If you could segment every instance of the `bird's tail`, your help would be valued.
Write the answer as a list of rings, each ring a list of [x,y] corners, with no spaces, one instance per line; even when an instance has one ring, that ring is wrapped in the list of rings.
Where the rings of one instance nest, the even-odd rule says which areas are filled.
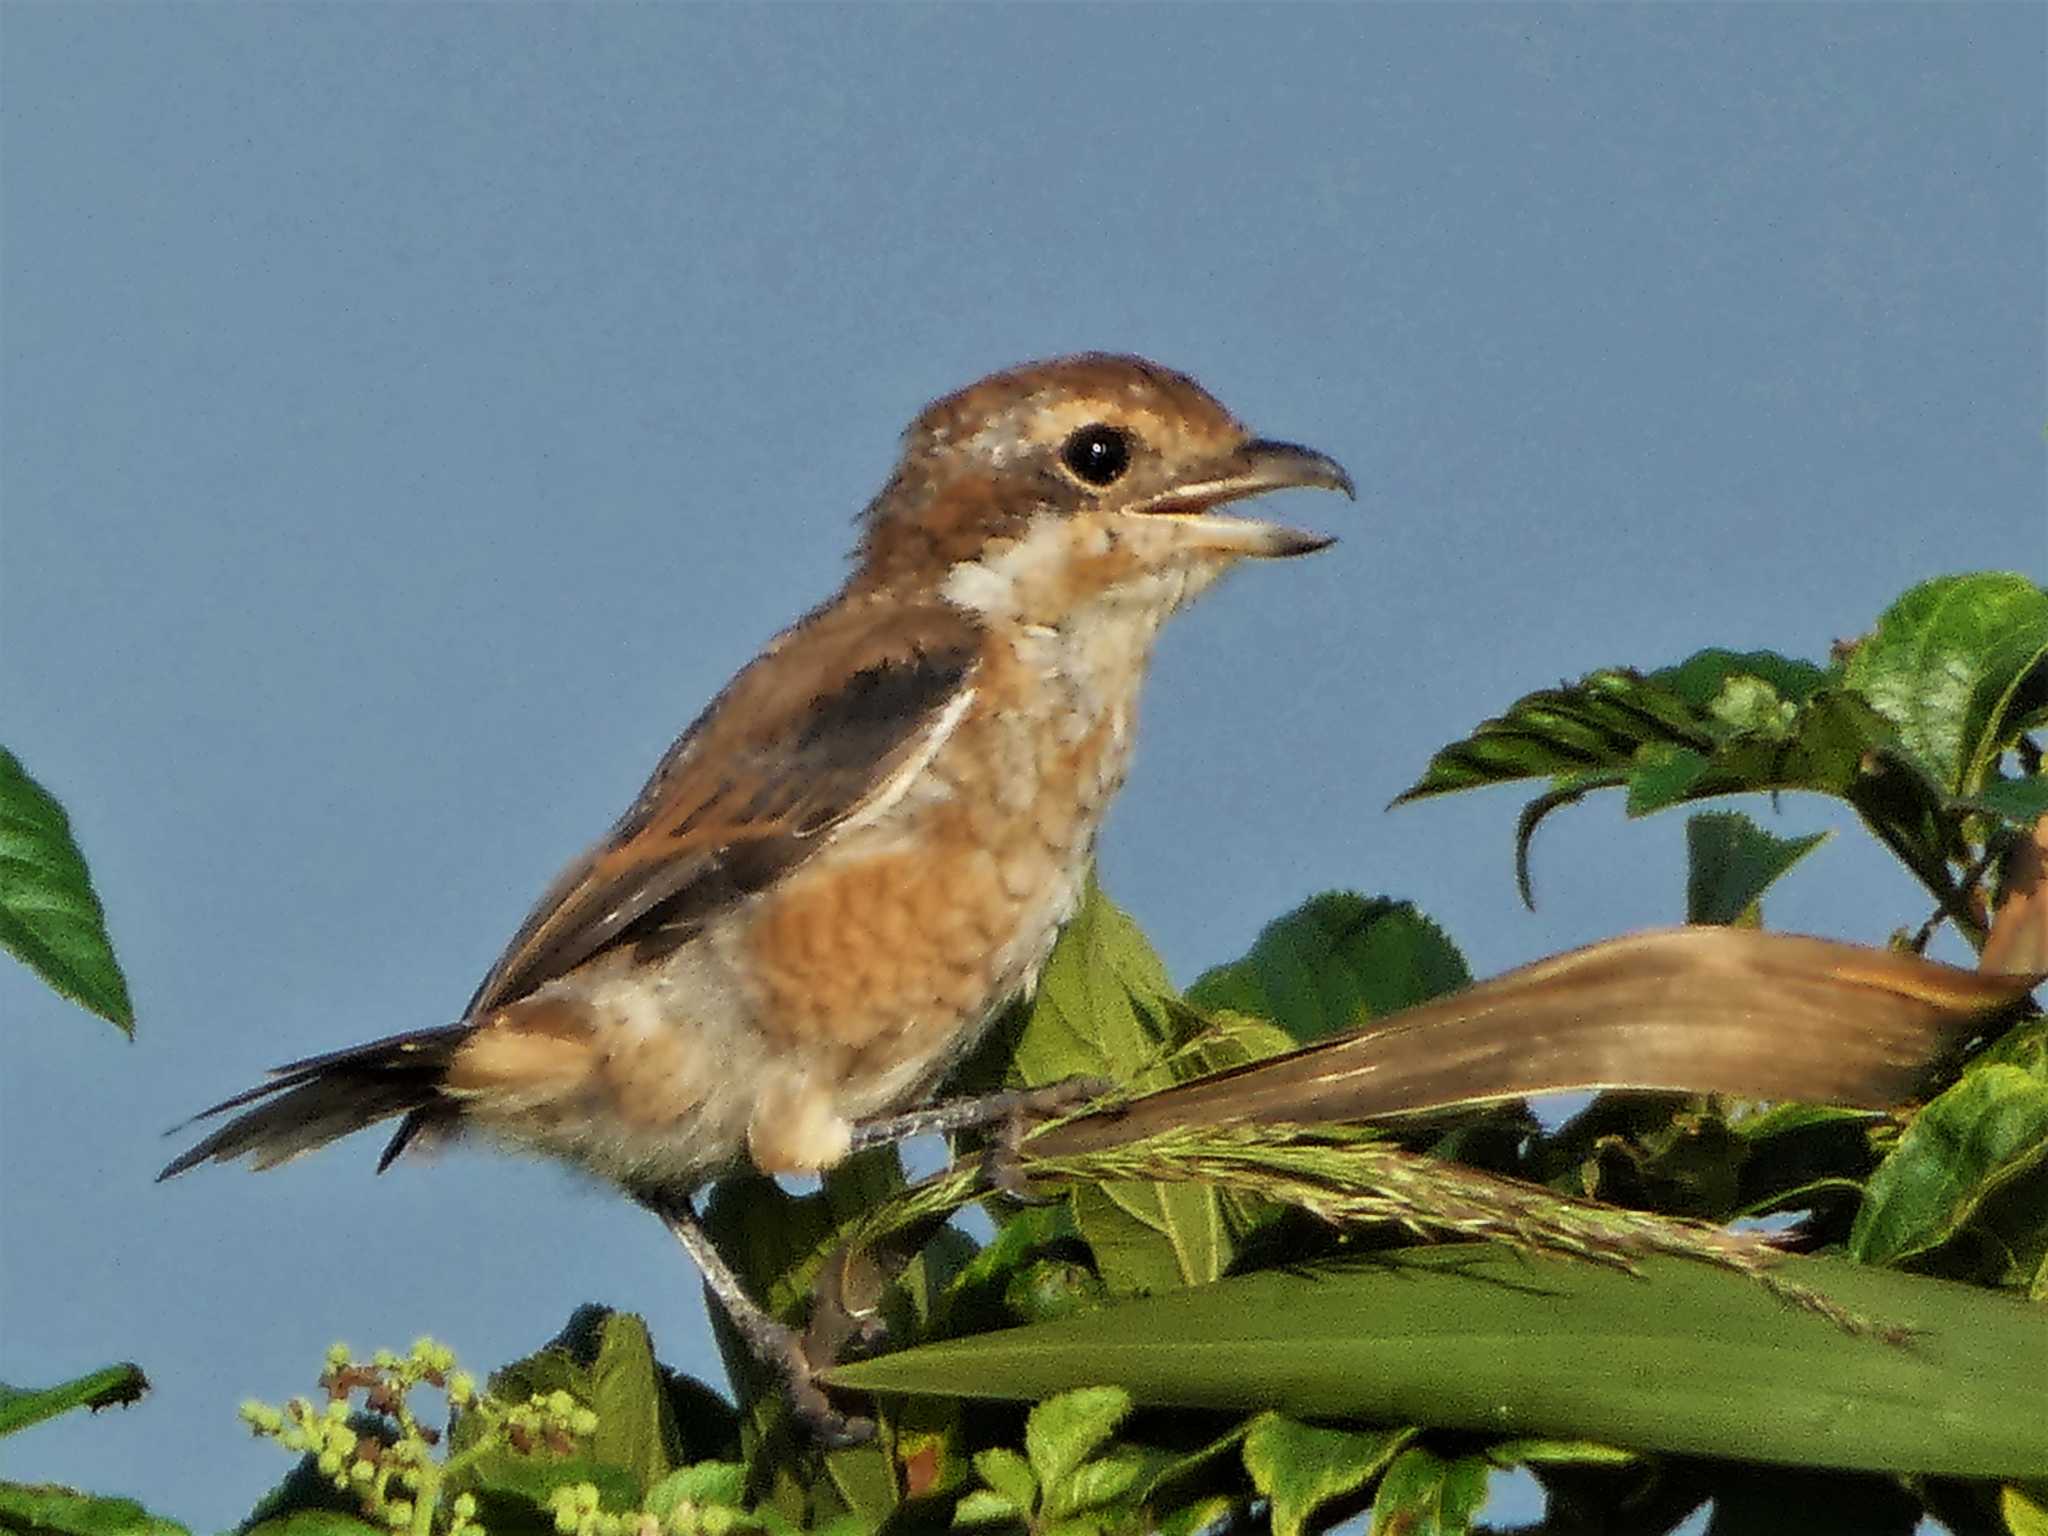
[[[266,1082],[202,1111],[192,1123],[239,1109],[243,1110],[167,1165],[158,1177],[165,1180],[207,1161],[229,1162],[246,1157],[256,1169],[268,1169],[354,1132],[399,1115],[406,1118],[380,1160],[380,1169],[388,1165],[417,1133],[453,1113],[440,1088],[456,1048],[471,1033],[473,1025],[459,1024],[398,1035],[276,1068]]]

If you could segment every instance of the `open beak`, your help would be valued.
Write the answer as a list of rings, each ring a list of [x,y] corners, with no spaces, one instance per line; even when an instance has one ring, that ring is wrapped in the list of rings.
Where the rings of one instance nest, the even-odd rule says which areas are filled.
[[[1312,488],[1340,491],[1355,500],[1356,492],[1349,475],[1334,459],[1299,444],[1255,438],[1239,447],[1214,475],[1178,485],[1131,509],[1142,514],[1172,517],[1202,547],[1221,553],[1261,558],[1282,558],[1310,553],[1335,543],[1335,538],[1218,510],[1243,499],[1281,489]]]

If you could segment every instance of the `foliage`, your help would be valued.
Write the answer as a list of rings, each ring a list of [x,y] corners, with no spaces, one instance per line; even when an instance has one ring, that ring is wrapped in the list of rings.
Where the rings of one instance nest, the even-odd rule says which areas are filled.
[[[15,755],[0,747],[0,943],[55,990],[133,1035],[134,1019],[127,987],[106,932],[104,913],[62,807],[25,771]]]
[[[251,1426],[304,1458],[253,1519],[263,1536],[497,1536],[944,1529],[1092,1536],[1134,1531],[1321,1530],[1368,1511],[1375,1533],[1472,1530],[1494,1470],[1524,1466],[1545,1486],[1557,1522],[1658,1532],[1714,1497],[1731,1529],[1808,1529],[1817,1507],[1872,1529],[1910,1530],[1923,1514],[2026,1535],[2048,1529],[2048,1421],[2036,1412],[2048,1327],[2048,1025],[2029,1007],[1964,1011],[1961,986],[1933,986],[1926,1006],[1956,1014],[1958,1044],[1919,1108],[1755,1102],[1713,1093],[1602,1093],[1553,1128],[1492,1097],[1367,1127],[1314,1123],[1308,1079],[1335,1069],[1346,1030],[1396,1035],[1469,988],[1455,944],[1407,903],[1340,892],[1316,896],[1181,994],[1129,918],[1092,889],[1040,982],[963,1083],[1114,1079],[1129,1134],[1062,1140],[1059,1124],[1027,1135],[1017,1165],[1043,1205],[990,1193],[975,1158],[915,1185],[890,1154],[863,1154],[802,1199],[752,1180],[714,1202],[710,1223],[756,1294],[827,1347],[826,1321],[879,1316],[887,1342],[826,1372],[828,1386],[879,1423],[871,1443],[822,1452],[792,1423],[777,1384],[728,1346],[736,1403],[662,1369],[637,1318],[586,1308],[555,1343],[475,1388],[432,1343],[363,1364],[332,1356],[316,1403],[247,1409]],[[1927,889],[1926,911],[1882,916],[1914,950],[1943,922],[1998,956],[2047,954],[2038,850],[2048,785],[2031,732],[2048,723],[2048,593],[2017,575],[1973,574],[1923,583],[1826,662],[1716,649],[1656,670],[1611,669],[1525,697],[1438,754],[1402,800],[1532,780],[1513,846],[1525,896],[1530,838],[1552,811],[1613,787],[1638,816],[1703,799],[1802,791],[1838,797]],[[1824,878],[1828,852],[1812,832],[1771,833],[1739,809],[1714,808],[1689,824],[1686,905],[1692,922],[1758,926],[1777,878]],[[0,1484],[0,1530],[176,1530],[123,1501]],[[0,1433],[141,1382],[107,1373],[40,1394],[0,1389]],[[1140,1097],[1197,1081],[1201,1112],[1174,1124],[1139,1114]],[[1878,1028],[1839,973],[1817,1007]],[[410,1396],[438,1386],[452,1411],[445,1434],[417,1417]],[[995,1229],[978,1244],[949,1219],[978,1199]],[[1267,1082],[1257,1119],[1228,1114],[1233,1089]],[[1634,1015],[1605,999],[1617,1043]],[[1293,1077],[1256,1077],[1274,1062],[1307,1062]]]

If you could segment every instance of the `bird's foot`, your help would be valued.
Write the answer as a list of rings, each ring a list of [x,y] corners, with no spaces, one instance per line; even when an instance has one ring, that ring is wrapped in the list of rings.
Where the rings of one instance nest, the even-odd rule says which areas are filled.
[[[1037,1194],[1031,1188],[1024,1168],[1023,1149],[1027,1136],[1039,1123],[1065,1114],[1107,1094],[1115,1086],[1106,1079],[1077,1076],[1041,1087],[994,1096],[1009,1101],[990,1125],[987,1145],[982,1158],[982,1176],[992,1188],[1010,1200],[1027,1205],[1052,1204],[1053,1197]]]
[[[873,1420],[842,1412],[833,1406],[818,1378],[833,1362],[836,1340],[822,1334],[816,1342],[770,1315],[748,1296],[739,1279],[716,1248],[686,1197],[640,1196],[695,1261],[708,1288],[752,1357],[777,1376],[794,1419],[821,1445],[834,1449],[864,1443],[876,1434]]]

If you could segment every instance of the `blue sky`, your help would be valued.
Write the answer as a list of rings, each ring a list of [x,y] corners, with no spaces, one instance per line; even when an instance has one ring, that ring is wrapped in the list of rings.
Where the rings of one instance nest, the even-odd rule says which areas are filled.
[[[132,1047],[2,966],[0,1378],[36,1383],[133,1357],[158,1385],[140,1408],[47,1426],[8,1445],[6,1474],[124,1490],[197,1527],[231,1524],[285,1463],[234,1429],[236,1402],[303,1389],[335,1337],[369,1349],[432,1331],[480,1366],[524,1353],[591,1298],[645,1312],[671,1361],[708,1368],[698,1287],[654,1222],[556,1168],[467,1153],[375,1179],[369,1138],[263,1178],[217,1169],[158,1188],[164,1128],[283,1059],[452,1016],[546,879],[615,815],[673,733],[765,637],[836,584],[857,512],[921,403],[1002,364],[1078,348],[1133,349],[1195,374],[1254,426],[1337,455],[1361,492],[1280,509],[1344,538],[1317,559],[1244,572],[1167,634],[1135,775],[1106,832],[1103,876],[1185,980],[1318,888],[1410,896],[1446,924],[1480,972],[1682,912],[1681,816],[1626,826],[1612,804],[1563,813],[1538,838],[1534,916],[1513,898],[1508,792],[1384,811],[1437,747],[1520,693],[1607,663],[1662,664],[1711,643],[1820,656],[1918,578],[1968,568],[2048,572],[2047,11],[2035,6],[780,9],[13,4],[0,17],[0,672],[5,742],[66,801],[99,876],[141,1015]],[[1770,903],[1776,925],[1874,940],[1923,916],[1905,879],[1850,833],[1805,863]],[[1840,824],[1794,797],[1779,831]]]

